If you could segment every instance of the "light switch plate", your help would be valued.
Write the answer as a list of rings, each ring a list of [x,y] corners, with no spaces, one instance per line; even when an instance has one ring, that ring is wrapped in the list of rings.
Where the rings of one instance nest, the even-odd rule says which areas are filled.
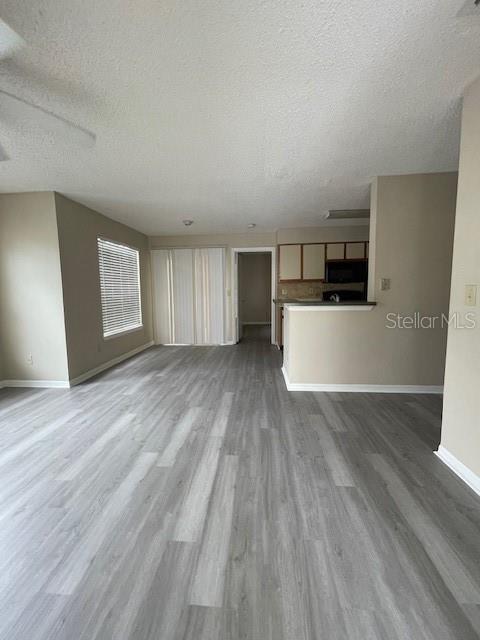
[[[477,294],[477,285],[472,284],[469,284],[465,285],[465,305],[468,306],[476,306]]]

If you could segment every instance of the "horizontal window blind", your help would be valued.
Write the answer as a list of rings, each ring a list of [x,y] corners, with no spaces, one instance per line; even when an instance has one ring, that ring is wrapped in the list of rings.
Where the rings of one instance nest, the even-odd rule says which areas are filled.
[[[103,328],[103,337],[108,337],[137,328],[142,326],[139,262],[139,250],[102,238],[98,238],[98,250]]]

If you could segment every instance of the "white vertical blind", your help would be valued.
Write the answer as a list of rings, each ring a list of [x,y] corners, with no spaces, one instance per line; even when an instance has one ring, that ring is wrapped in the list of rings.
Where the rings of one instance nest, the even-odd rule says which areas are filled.
[[[171,278],[171,251],[167,250],[154,250],[152,253],[152,259],[154,290],[154,311],[155,339],[158,344],[169,344],[174,342],[173,333],[173,320],[171,311],[172,301]]]
[[[156,340],[160,343],[191,344],[220,344],[224,342],[224,302],[225,284],[224,280],[225,256],[224,248],[203,248],[201,249],[176,249],[154,250],[152,263],[154,271]]]
[[[195,298],[196,344],[221,344],[224,340],[224,250],[220,248],[195,249]]]
[[[209,332],[208,303],[208,280],[207,276],[208,262],[208,255],[204,249],[194,250],[195,295],[195,336],[197,344],[208,344],[207,336]]]
[[[102,313],[103,331],[104,337],[108,337],[138,328],[142,326],[139,254],[138,250],[105,238],[97,238],[98,250]]]
[[[195,344],[194,316],[193,312],[194,298],[194,284],[193,261],[193,254],[191,249],[173,249],[172,254],[172,276],[173,320],[173,342],[177,344]]]
[[[208,339],[210,344],[221,344],[225,342],[225,249],[215,248],[207,250],[209,254],[208,278],[209,286],[209,334]]]

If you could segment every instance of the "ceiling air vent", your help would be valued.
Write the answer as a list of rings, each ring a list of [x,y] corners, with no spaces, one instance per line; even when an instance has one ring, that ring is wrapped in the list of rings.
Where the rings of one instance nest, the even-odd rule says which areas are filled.
[[[471,16],[476,16],[480,17],[480,0],[467,0],[467,1],[460,10],[457,14],[458,17]]]
[[[353,209],[351,210],[330,210],[327,215],[325,219],[332,220],[337,220],[360,219],[368,219],[370,216],[370,209]]]

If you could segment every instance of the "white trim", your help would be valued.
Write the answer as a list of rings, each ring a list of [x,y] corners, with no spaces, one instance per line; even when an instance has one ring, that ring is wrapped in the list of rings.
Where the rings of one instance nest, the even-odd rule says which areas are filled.
[[[235,345],[239,339],[238,296],[238,258],[236,261],[237,253],[271,253],[271,324],[271,340],[271,344],[276,345],[276,306],[273,300],[276,296],[277,274],[277,248],[270,246],[268,247],[247,247],[243,248],[235,247],[231,247],[231,267],[232,289],[232,307],[233,329],[233,341]]]
[[[5,380],[0,383],[0,387],[15,388],[19,387],[30,388],[70,388],[70,381],[46,380]]]
[[[255,322],[242,322],[242,325],[247,326],[266,326],[271,324],[271,322],[257,322],[253,321]]]
[[[156,345],[172,347],[185,346],[195,346],[194,344],[190,343],[158,343],[157,341]]]
[[[396,394],[400,393],[407,394],[443,394],[443,386],[415,385],[387,385],[365,384],[329,384],[307,383],[291,383],[284,367],[282,367],[282,373],[284,377],[287,389],[290,391],[330,392],[359,393],[387,393]]]
[[[478,476],[460,461],[444,447],[440,445],[437,451],[433,453],[446,465],[465,483],[478,495],[480,495],[480,477]]]
[[[158,346],[169,347],[186,347],[199,348],[203,347],[226,346],[230,346],[236,344],[232,341],[228,341],[220,343],[204,343],[200,344],[182,343],[154,343]]]
[[[336,303],[326,304],[322,303],[318,304],[303,305],[300,303],[284,303],[284,307],[294,311],[320,311],[324,312],[339,311],[372,311],[376,305],[363,304],[353,305],[344,305]]]
[[[255,246],[253,247],[248,247],[232,248],[232,251],[244,253],[269,253],[275,250],[275,247],[270,246],[266,247],[259,247]]]
[[[155,343],[152,341],[151,341],[119,356],[93,369],[86,372],[75,378],[70,380],[69,386],[74,386],[102,372],[107,369],[112,367],[129,358],[151,347]]]

